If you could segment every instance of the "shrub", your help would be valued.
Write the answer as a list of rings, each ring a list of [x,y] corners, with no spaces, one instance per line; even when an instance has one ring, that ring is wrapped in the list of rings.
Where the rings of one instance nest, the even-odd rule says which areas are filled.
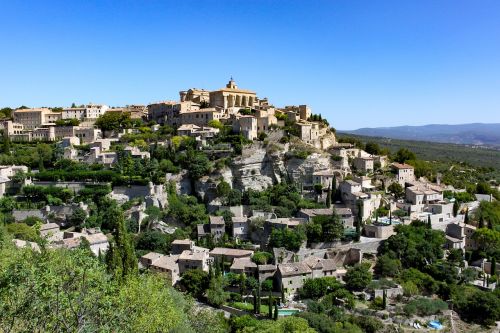
[[[408,315],[412,315],[416,314],[422,316],[434,315],[444,310],[448,309],[448,304],[440,299],[418,298],[420,299],[413,300],[404,307],[404,312]]]

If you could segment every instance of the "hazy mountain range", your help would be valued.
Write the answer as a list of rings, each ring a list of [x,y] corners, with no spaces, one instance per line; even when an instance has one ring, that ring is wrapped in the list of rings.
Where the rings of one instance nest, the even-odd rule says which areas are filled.
[[[349,133],[358,135],[382,137],[397,139],[425,141],[460,144],[479,145],[500,148],[500,123],[487,124],[481,123],[472,123],[470,124],[450,125],[430,124],[432,125],[414,126],[380,127],[376,128],[362,128],[355,130],[338,131],[344,133]]]

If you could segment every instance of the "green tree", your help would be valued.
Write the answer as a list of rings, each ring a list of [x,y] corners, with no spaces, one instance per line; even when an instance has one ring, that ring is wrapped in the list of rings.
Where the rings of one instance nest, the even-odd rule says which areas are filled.
[[[109,217],[113,220],[108,222],[110,225],[114,226],[113,235],[113,240],[109,243],[109,248],[106,254],[106,263],[109,272],[113,274],[114,278],[120,281],[127,277],[127,276],[136,274],[138,269],[137,264],[137,260],[134,252],[134,248],[130,234],[126,231],[123,214],[120,208],[114,206]]]
[[[203,294],[205,290],[209,287],[208,273],[198,269],[192,269],[186,271],[182,276],[180,283],[181,287],[185,290],[191,295],[196,298],[200,298]]]
[[[400,163],[405,163],[408,161],[412,160],[416,160],[416,155],[408,149],[406,148],[400,148],[393,157],[393,160]]]
[[[398,199],[403,197],[405,193],[403,188],[399,183],[395,182],[393,182],[390,186],[389,184],[388,191],[391,193]]]
[[[73,226],[78,230],[80,230],[84,225],[87,218],[87,214],[82,208],[78,207],[79,208],[76,208],[68,219],[69,226]]]
[[[397,276],[401,269],[401,263],[399,259],[392,258],[388,255],[382,255],[377,258],[376,264],[374,268],[375,274],[384,277],[393,277]]]
[[[284,247],[288,250],[298,250],[302,244],[306,239],[305,232],[299,227],[293,230],[287,228],[283,229],[274,229],[271,233],[270,242],[270,246],[275,247]]]
[[[337,289],[341,288],[341,284],[333,277],[320,277],[322,278],[306,279],[304,282],[304,284],[300,291],[300,297],[305,298],[318,299],[324,296],[329,292],[332,292]]]
[[[96,120],[95,125],[103,131],[114,131],[125,128],[130,128],[132,124],[130,114],[126,113],[112,112],[107,112],[102,115]]]
[[[370,271],[370,264],[357,264],[347,270],[344,280],[346,282],[346,286],[349,290],[353,290],[358,291],[362,290],[368,286],[372,279],[372,274]]]
[[[225,303],[229,297],[229,293],[224,290],[225,284],[224,280],[222,276],[218,276],[212,278],[209,283],[209,287],[207,290],[207,300],[209,304],[213,305],[218,307]]]
[[[13,224],[8,224],[6,227],[7,232],[11,234],[14,238],[29,241],[35,242],[39,240],[39,237],[37,232],[35,228],[31,227],[24,223],[11,223]]]
[[[253,254],[252,259],[252,261],[259,265],[264,265],[268,263],[272,260],[273,256],[271,253],[263,251],[257,251]]]
[[[380,155],[381,151],[380,147],[377,143],[373,142],[367,142],[365,146],[365,151],[370,154],[375,155]]]

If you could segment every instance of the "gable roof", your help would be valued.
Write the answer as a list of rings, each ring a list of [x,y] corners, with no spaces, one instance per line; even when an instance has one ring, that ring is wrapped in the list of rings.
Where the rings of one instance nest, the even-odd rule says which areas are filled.
[[[282,277],[294,276],[299,275],[306,274],[310,274],[312,271],[310,267],[305,263],[303,262],[298,262],[300,263],[296,263],[280,264],[278,266],[278,270],[279,270]]]

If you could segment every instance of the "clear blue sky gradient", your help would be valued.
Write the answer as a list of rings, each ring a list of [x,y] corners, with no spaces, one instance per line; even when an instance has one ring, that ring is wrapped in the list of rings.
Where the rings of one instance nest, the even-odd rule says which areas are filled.
[[[178,99],[178,91],[193,87],[215,89],[222,87],[232,74],[241,88],[252,89],[278,106],[293,104],[309,104],[315,112],[326,116],[338,130],[365,127],[439,123],[500,122],[500,1],[421,0],[415,1],[316,1],[260,1],[188,1],[30,1],[0,0],[0,106],[67,106],[73,103],[104,103],[115,106]]]

